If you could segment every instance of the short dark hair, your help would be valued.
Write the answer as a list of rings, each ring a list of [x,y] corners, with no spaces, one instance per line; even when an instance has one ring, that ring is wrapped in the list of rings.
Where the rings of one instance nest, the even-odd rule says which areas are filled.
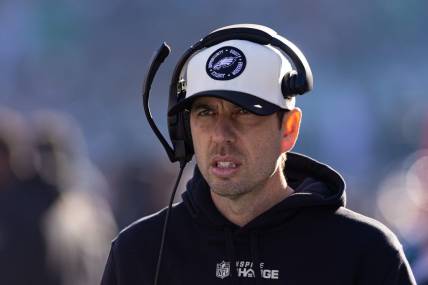
[[[278,119],[279,124],[279,128],[283,127],[282,126],[282,122],[284,117],[287,112],[289,112],[289,110],[285,109],[280,109],[280,110],[276,112]]]

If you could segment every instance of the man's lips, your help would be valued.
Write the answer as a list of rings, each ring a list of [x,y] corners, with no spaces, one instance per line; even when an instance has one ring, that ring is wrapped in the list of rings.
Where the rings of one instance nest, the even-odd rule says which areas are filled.
[[[235,158],[230,156],[218,156],[213,158],[210,167],[210,171],[216,176],[220,177],[225,178],[229,177],[233,175],[238,171],[241,164],[241,162]]]

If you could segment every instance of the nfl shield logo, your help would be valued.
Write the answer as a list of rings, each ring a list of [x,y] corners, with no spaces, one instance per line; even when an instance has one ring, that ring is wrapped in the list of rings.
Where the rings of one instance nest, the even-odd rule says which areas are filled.
[[[221,263],[217,263],[216,276],[217,277],[221,279],[223,279],[229,276],[230,274],[230,262],[228,262],[222,261]]]

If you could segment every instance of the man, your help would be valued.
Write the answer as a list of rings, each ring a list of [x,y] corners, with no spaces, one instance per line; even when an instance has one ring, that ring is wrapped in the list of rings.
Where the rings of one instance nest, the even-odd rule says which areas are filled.
[[[292,66],[289,59],[278,48],[255,41],[229,38],[193,52],[183,69],[186,79],[186,97],[170,110],[170,114],[185,112],[188,116],[196,162],[193,178],[188,183],[181,202],[173,207],[166,237],[166,245],[159,273],[159,284],[416,284],[400,244],[394,234],[380,223],[345,208],[345,183],[339,174],[329,167],[307,157],[290,152],[297,140],[302,113],[295,105],[294,96],[284,96],[284,81],[289,77]],[[166,210],[141,219],[120,233],[113,243],[101,284],[153,284],[161,236]]]

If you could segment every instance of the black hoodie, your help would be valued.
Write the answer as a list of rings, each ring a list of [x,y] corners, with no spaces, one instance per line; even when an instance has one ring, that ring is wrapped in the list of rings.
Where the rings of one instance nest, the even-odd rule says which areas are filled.
[[[394,234],[381,223],[345,208],[345,184],[340,175],[327,166],[298,154],[288,153],[285,170],[288,184],[295,190],[293,194],[242,227],[236,226],[225,218],[216,208],[211,199],[209,187],[196,166],[193,178],[187,183],[187,190],[182,194],[183,202],[176,204],[173,208],[166,239],[166,245],[158,284],[312,284],[416,284],[400,244]],[[162,228],[166,210],[162,210],[154,215],[141,219],[122,231],[113,242],[101,285],[153,284]]]

